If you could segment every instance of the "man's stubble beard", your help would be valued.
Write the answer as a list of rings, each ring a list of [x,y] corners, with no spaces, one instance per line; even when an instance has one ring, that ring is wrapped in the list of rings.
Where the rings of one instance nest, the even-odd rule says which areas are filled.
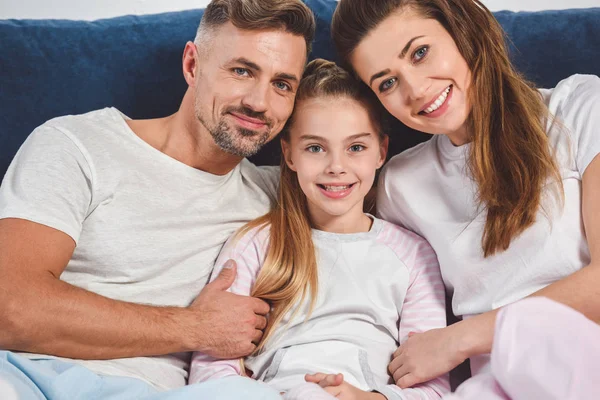
[[[265,132],[259,132],[239,127],[233,127],[229,125],[225,119],[227,112],[221,116],[218,123],[211,127],[205,118],[204,118],[198,103],[195,103],[195,113],[198,120],[211,135],[215,143],[219,148],[228,153],[237,156],[246,158],[254,155],[268,142],[271,135],[272,125],[268,120]],[[235,111],[253,117],[257,114],[242,107],[236,107]],[[244,138],[254,138],[254,140],[244,140]]]

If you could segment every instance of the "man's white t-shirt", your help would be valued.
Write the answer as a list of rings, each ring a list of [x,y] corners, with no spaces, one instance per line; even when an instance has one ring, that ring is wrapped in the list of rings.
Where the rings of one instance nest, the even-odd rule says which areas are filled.
[[[556,121],[548,121],[546,128],[550,144],[556,152],[564,189],[564,208],[557,201],[557,185],[548,185],[543,194],[544,209],[540,209],[535,224],[513,240],[508,250],[487,258],[483,257],[482,236],[487,212],[476,204],[476,185],[467,172],[466,161],[469,145],[455,147],[445,135],[436,135],[430,140],[393,157],[383,170],[378,189],[377,207],[380,217],[414,231],[426,239],[437,253],[445,285],[452,294],[452,307],[455,315],[467,317],[493,310],[525,297],[589,265],[590,257],[582,219],[582,177],[587,167],[600,151],[600,78],[589,75],[575,75],[562,81],[553,89],[539,91]]]
[[[82,115],[61,117],[49,121],[34,131],[22,146],[8,170],[0,188],[0,218],[21,218],[52,227],[69,235],[76,243],[75,251],[60,280],[112,299],[156,306],[188,306],[206,284],[220,249],[230,235],[247,222],[266,213],[275,197],[279,176],[278,167],[258,167],[244,159],[234,170],[223,176],[213,175],[190,167],[164,154],[141,139],[128,127],[124,115],[114,108],[107,108]],[[74,360],[97,373],[140,378],[162,389],[185,385],[190,353],[153,357],[143,357],[103,361]],[[31,358],[47,358],[47,356],[22,354]]]

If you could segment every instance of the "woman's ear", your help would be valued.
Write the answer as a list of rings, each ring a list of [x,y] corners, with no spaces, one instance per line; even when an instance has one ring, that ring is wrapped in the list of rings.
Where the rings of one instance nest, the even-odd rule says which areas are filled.
[[[385,162],[388,150],[389,144],[389,139],[388,135],[384,134],[382,140],[381,138],[380,147],[380,159],[377,165],[378,169],[382,167]]]
[[[287,165],[292,171],[296,172],[296,171],[291,155],[291,147],[289,142],[284,139],[280,140],[282,151],[282,155]]]

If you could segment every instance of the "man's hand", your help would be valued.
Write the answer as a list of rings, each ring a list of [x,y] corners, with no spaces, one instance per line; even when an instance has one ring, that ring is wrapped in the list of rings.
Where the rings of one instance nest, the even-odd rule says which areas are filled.
[[[315,383],[324,388],[328,393],[337,398],[343,400],[386,400],[386,397],[380,393],[363,391],[344,381],[343,374],[330,374],[317,373],[313,374],[305,374],[305,381]]]
[[[237,267],[235,261],[229,260],[215,280],[206,285],[199,295],[188,308],[195,323],[190,324],[195,331],[189,334],[193,338],[192,350],[197,350],[214,357],[224,359],[243,357],[253,352],[262,337],[267,321],[265,316],[271,309],[266,302],[252,297],[233,294],[226,291],[236,279]]]

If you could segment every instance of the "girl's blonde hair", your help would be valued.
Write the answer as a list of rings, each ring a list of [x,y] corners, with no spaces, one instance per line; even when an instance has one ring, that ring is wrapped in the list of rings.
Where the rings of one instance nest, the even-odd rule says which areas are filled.
[[[270,302],[271,310],[263,337],[254,353],[260,352],[286,314],[295,304],[303,304],[306,298],[310,298],[309,313],[313,310],[317,296],[318,282],[317,262],[309,217],[306,197],[300,187],[296,173],[290,169],[282,156],[279,188],[277,202],[269,213],[245,225],[237,235],[243,235],[256,228],[270,227],[270,240],[265,261],[250,295]],[[380,138],[384,135],[381,123],[382,108],[379,102],[363,84],[334,63],[323,59],[316,59],[308,64],[299,85],[296,98],[296,110],[301,102],[310,99],[323,97],[355,99],[367,108],[373,125],[378,131]],[[282,131],[281,140],[289,143],[295,116],[295,111]]]

